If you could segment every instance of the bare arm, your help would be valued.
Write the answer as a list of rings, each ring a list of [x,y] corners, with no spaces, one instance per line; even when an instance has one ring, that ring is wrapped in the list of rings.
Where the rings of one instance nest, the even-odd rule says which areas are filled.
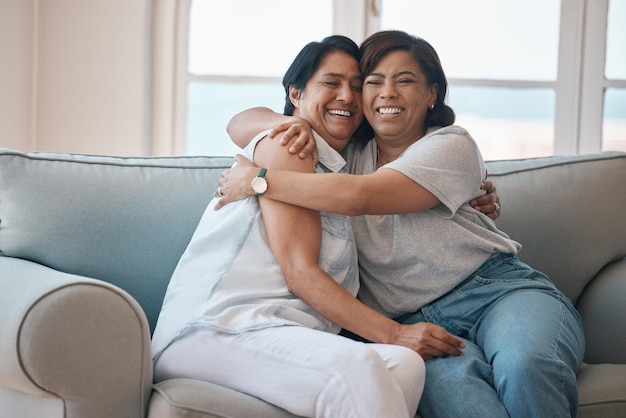
[[[429,209],[439,204],[439,200],[430,192],[403,174],[393,169],[381,169],[368,175],[353,175],[334,173],[312,175],[271,169],[267,171],[268,189],[264,195],[271,199],[315,210],[350,215],[373,214],[399,214]],[[226,195],[218,202],[217,209],[231,201],[254,194],[249,184],[251,179],[255,176],[259,169],[239,154],[235,158],[238,167],[227,171],[228,177],[222,177],[219,183]],[[246,185],[244,190],[239,189],[239,185]],[[303,190],[307,193],[297,192]]]
[[[250,140],[258,133],[268,129],[272,129],[268,136],[270,138],[278,138],[280,145],[289,145],[288,149],[290,153],[299,155],[302,160],[312,155],[315,162],[317,160],[317,149],[310,124],[305,120],[299,117],[282,115],[268,108],[262,107],[257,107],[242,111],[234,116],[229,122],[226,129],[233,142],[241,148],[247,146]]]
[[[388,318],[363,304],[337,283],[325,272],[318,265],[321,236],[321,224],[318,212],[260,197],[259,200],[271,247],[285,276],[290,291],[299,297],[330,321],[362,337],[375,342],[400,344],[415,350],[426,358],[448,354],[453,355],[460,355],[464,343],[441,328],[430,324],[402,325]],[[255,161],[273,170],[279,168],[287,170],[312,173],[313,169],[312,163],[289,154],[276,142],[264,139],[257,146],[255,152]],[[324,176],[321,174],[312,174],[309,176]]]
[[[285,116],[274,112],[273,110],[263,107],[257,107],[245,110],[235,115],[229,122],[226,129],[233,142],[241,148],[245,148],[253,137],[264,130],[273,128],[284,121]]]

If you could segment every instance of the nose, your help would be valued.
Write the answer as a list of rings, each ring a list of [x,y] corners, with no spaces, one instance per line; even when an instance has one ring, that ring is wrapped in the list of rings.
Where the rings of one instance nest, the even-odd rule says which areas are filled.
[[[350,85],[342,85],[338,92],[337,99],[339,101],[346,103],[351,103],[354,101],[355,93],[353,89]]]
[[[383,85],[380,91],[380,97],[384,99],[389,99],[397,97],[397,91],[394,83],[387,81],[383,84]]]

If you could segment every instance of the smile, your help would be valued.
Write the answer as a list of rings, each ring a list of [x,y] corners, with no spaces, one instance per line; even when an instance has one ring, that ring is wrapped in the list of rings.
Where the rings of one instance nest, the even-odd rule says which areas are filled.
[[[352,113],[349,111],[345,110],[333,109],[329,109],[327,112],[332,115],[339,116],[348,117],[352,116]]]
[[[384,115],[389,114],[398,114],[404,111],[404,109],[402,108],[394,107],[392,108],[379,108],[378,107],[377,112]]]

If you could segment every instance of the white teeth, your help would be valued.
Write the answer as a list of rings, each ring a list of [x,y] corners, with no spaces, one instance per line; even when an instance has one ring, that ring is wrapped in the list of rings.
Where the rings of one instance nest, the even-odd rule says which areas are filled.
[[[378,111],[379,113],[384,114],[398,114],[402,112],[402,109],[400,108],[379,108]]]
[[[344,110],[332,109],[327,111],[329,112],[327,113],[334,115],[349,117],[351,116],[351,112]]]

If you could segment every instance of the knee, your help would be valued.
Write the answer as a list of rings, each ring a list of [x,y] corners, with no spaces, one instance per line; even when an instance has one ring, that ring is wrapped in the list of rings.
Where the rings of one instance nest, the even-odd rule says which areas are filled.
[[[368,371],[371,373],[377,373],[386,367],[385,363],[381,355],[368,344],[358,344],[349,354],[350,362],[352,366],[362,370],[363,371]]]
[[[390,369],[394,375],[406,376],[406,379],[413,381],[417,385],[423,386],[425,381],[426,369],[424,360],[419,354],[412,350],[405,347],[398,347],[399,349],[396,358],[397,367]],[[397,368],[400,373],[396,372],[395,368]]]
[[[563,361],[557,358],[545,356],[537,353],[529,352],[512,352],[498,355],[494,360],[493,366],[495,383],[496,386],[507,385],[505,386],[534,385],[541,381],[561,381],[569,368]],[[575,373],[573,373],[574,378],[575,380]]]
[[[401,346],[388,346],[385,352],[384,360],[379,352],[367,344],[361,344],[360,348],[351,353],[351,362],[363,373],[367,373],[373,376],[383,374],[390,374],[401,386],[406,387],[415,386],[422,387],[424,384],[426,371],[424,361],[420,355],[411,349]]]

